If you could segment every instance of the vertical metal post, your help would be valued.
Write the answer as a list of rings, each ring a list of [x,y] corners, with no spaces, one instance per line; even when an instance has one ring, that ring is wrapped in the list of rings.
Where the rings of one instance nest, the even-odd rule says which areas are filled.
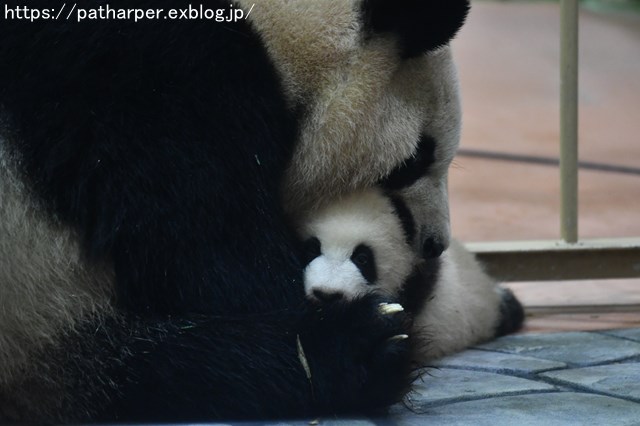
[[[561,122],[560,131],[561,138],[560,161],[561,187],[561,238],[569,243],[577,243],[578,235],[578,0],[561,0],[561,99],[560,106],[561,114],[560,118]]]

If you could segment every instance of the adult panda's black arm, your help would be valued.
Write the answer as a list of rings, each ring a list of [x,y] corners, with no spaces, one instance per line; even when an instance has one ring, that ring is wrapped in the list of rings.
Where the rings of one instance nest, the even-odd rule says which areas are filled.
[[[81,235],[87,262],[111,262],[115,267],[118,321],[91,328],[63,347],[59,358],[44,356],[50,380],[79,379],[68,391],[73,394],[99,383],[88,411],[107,407],[99,419],[170,420],[305,415],[363,410],[387,405],[401,398],[408,381],[406,343],[388,338],[407,331],[401,317],[381,318],[376,309],[378,300],[369,298],[350,306],[334,306],[318,313],[304,302],[301,273],[292,236],[279,205],[279,184],[296,136],[296,117],[286,107],[276,73],[258,37],[246,22],[226,23],[162,20],[145,21],[93,20],[80,23],[62,20],[34,21],[3,20],[0,25],[0,102],[15,130],[10,149],[19,155],[21,170],[34,194],[50,213]],[[111,8],[188,8],[189,1],[110,1]],[[311,385],[298,356],[296,338],[299,334],[313,375]],[[48,418],[74,418],[73,404]],[[29,8],[53,8],[51,1],[32,0]],[[93,376],[94,360],[103,360],[104,376]],[[96,7],[105,3],[87,0],[76,3],[77,8]],[[209,8],[229,8],[228,1],[206,2]],[[30,374],[28,388],[48,385]],[[21,2],[9,1],[6,8],[24,6]]]

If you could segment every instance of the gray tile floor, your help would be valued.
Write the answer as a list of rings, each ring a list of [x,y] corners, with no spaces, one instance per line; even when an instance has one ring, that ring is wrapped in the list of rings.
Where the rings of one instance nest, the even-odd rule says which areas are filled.
[[[403,407],[394,407],[391,420],[396,424],[471,425],[620,425],[640,425],[640,328],[626,330],[598,332],[574,332],[547,334],[529,334],[509,336],[446,358],[436,363],[416,386],[413,398],[414,413]]]
[[[396,405],[385,419],[311,419],[292,422],[271,422],[262,424],[284,426],[320,425],[324,426],[437,425],[510,426],[533,425],[551,426],[582,425],[614,426],[623,425],[640,425],[640,329],[628,329],[596,332],[574,332],[518,335],[508,336],[443,359],[424,370],[422,378],[417,381],[408,407]]]

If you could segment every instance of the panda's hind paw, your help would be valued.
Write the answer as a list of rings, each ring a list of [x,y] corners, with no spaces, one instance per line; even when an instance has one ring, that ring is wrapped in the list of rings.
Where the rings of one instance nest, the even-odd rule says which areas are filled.
[[[496,337],[504,336],[504,335],[518,331],[523,325],[525,317],[524,309],[521,303],[515,296],[512,291],[506,288],[501,288],[500,320],[496,330]]]

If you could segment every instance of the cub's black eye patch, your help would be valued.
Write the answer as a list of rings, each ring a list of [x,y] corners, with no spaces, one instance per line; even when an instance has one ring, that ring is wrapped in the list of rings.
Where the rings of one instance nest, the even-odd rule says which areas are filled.
[[[305,265],[309,263],[319,256],[321,255],[321,245],[320,240],[316,237],[312,237],[308,239],[303,243],[303,251]]]
[[[371,248],[364,244],[360,244],[353,251],[350,259],[359,270],[362,275],[367,281],[370,284],[375,284],[377,280],[377,273],[374,254]]]
[[[429,168],[435,161],[435,154],[436,140],[429,136],[423,135],[420,139],[415,154],[393,170],[389,175],[381,180],[380,183],[384,188],[391,190],[398,190],[409,186],[429,172]]]

